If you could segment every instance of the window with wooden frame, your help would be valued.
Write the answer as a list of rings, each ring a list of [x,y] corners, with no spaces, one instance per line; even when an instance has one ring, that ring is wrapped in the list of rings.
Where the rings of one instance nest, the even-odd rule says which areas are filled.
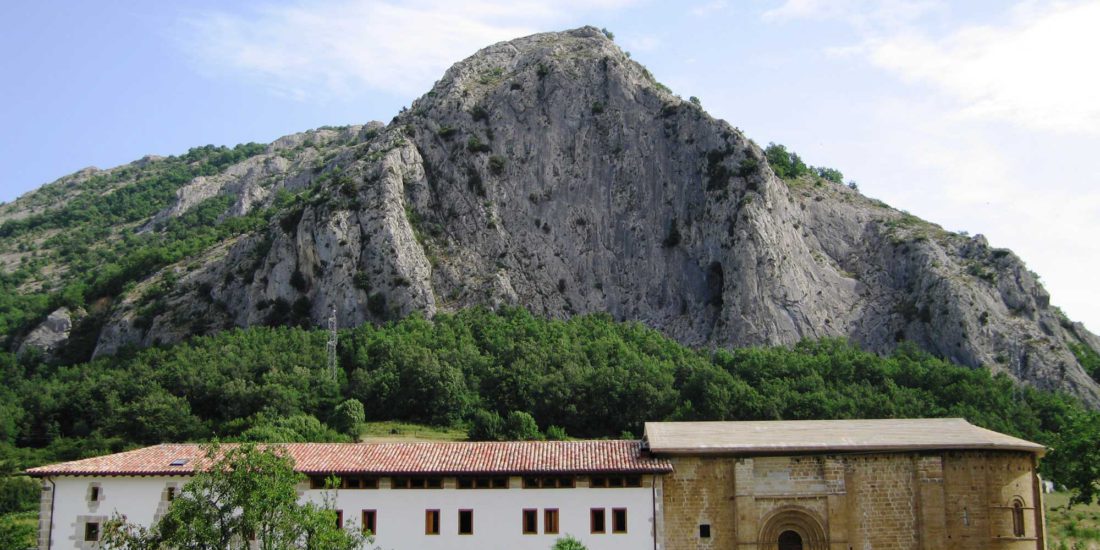
[[[100,524],[97,522],[85,522],[84,541],[91,542],[100,541]]]
[[[458,534],[463,535],[473,535],[473,510],[467,509],[463,510],[459,510],[458,519]]]
[[[336,527],[339,529],[343,529],[343,510],[336,510]]]
[[[558,519],[559,521],[559,513],[558,509],[544,509],[544,515],[543,530],[544,534],[558,534],[559,530]]]
[[[593,534],[601,534],[606,533],[605,510],[601,508],[594,508],[590,510],[590,532]]]
[[[165,499],[170,502],[175,500],[176,494],[176,487],[166,487]]]
[[[537,509],[524,509],[522,512],[522,524],[523,534],[537,534],[538,530],[537,519]]]
[[[458,489],[499,489],[508,487],[508,478],[503,476],[493,477],[479,477],[459,476],[456,485]]]
[[[425,535],[440,535],[440,511],[437,509],[431,510],[426,510],[425,517]]]
[[[627,533],[627,509],[623,508],[614,508],[612,511],[612,533]]]
[[[101,489],[99,485],[91,485],[89,488],[89,501],[94,502],[99,502],[101,494]]]
[[[376,510],[362,510],[362,528],[364,532],[373,535],[377,535],[377,514]]]
[[[1025,537],[1024,507],[1023,502],[1017,498],[1013,503],[1012,510],[1013,536],[1018,537]]]
[[[377,489],[379,485],[378,478],[369,476],[341,476],[341,488],[346,489]]]
[[[391,487],[394,489],[441,489],[443,486],[443,477],[391,477]]]
[[[565,488],[571,488],[575,487],[575,478],[572,476],[546,476],[538,477],[530,476],[523,478],[523,488],[528,489],[542,489]]]
[[[642,487],[642,479],[640,475],[620,475],[616,476],[589,476],[589,487],[594,488],[613,488],[638,487]]]

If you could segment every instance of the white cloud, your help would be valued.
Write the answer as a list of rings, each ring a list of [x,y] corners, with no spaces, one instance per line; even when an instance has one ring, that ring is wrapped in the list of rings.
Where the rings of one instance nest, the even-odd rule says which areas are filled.
[[[403,2],[376,0],[327,0],[323,2],[268,4],[245,14],[214,11],[198,13],[187,20],[179,39],[201,70],[209,74],[230,75],[257,80],[279,94],[300,99],[342,96],[366,90],[377,90],[401,94],[421,93],[452,63],[489,44],[529,34],[594,11],[620,9],[633,0],[519,0],[478,0],[462,2],[435,0]]]
[[[799,19],[840,20],[859,28],[867,29],[900,26],[920,18],[931,12],[944,8],[940,0],[785,0],[781,5],[763,12],[762,17],[765,21],[780,22]]]
[[[1003,27],[968,27],[960,29],[941,40],[919,33],[869,40],[861,49],[872,63],[909,82],[927,84],[959,102],[959,115],[1009,121],[1029,128],[1062,132],[1100,134],[1100,73],[1094,70],[1100,46],[1100,3],[1047,6],[1045,13],[1032,6],[1019,10],[1013,24]]]
[[[696,16],[708,16],[718,12],[724,11],[728,6],[728,2],[725,0],[712,0],[712,1],[701,3],[690,8],[689,13]]]

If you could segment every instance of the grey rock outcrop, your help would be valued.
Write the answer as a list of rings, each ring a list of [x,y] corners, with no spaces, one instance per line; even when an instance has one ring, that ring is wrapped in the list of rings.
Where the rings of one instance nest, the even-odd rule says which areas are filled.
[[[1065,389],[1098,407],[1100,390],[1078,363],[1069,345],[1097,346],[1097,338],[1052,307],[1046,291],[1013,253],[952,233],[817,177],[784,182],[771,171],[760,148],[735,128],[672,94],[595,28],[540,34],[490,46],[452,67],[432,89],[389,123],[289,136],[217,177],[198,179],[180,191],[177,204],[155,217],[146,230],[214,195],[232,195],[231,217],[274,206],[279,193],[293,193],[301,199],[282,209],[267,230],[232,239],[148,280],[150,286],[170,272],[177,285],[151,319],[142,316],[140,284],[116,307],[98,342],[97,354],[112,353],[122,345],[177,341],[191,334],[266,323],[322,325],[334,307],[341,327],[479,305],[517,304],[553,318],[598,311],[645,323],[695,347],[793,343],[803,338],[846,337],[873,351],[888,352],[905,340],[960,364],[986,367],[1040,387]]]
[[[17,350],[18,355],[22,355],[32,350],[39,352],[48,357],[58,348],[68,340],[75,320],[79,320],[85,314],[83,310],[70,311],[68,307],[61,307],[49,314],[47,318],[30,332],[23,340]]]

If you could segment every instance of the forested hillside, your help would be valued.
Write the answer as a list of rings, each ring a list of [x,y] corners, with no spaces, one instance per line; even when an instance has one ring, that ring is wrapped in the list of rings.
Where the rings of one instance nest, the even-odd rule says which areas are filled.
[[[347,439],[334,426],[349,432],[339,405],[350,398],[364,403],[367,419],[394,419],[446,426],[461,426],[518,411],[532,415],[542,431],[585,438],[639,436],[646,420],[797,419],[963,416],[976,424],[1050,445],[1054,450],[1043,463],[1044,472],[1060,482],[1085,487],[1084,479],[1095,479],[1095,441],[1100,440],[1100,413],[1087,410],[1071,397],[1017,385],[1004,376],[953,365],[907,346],[886,357],[860,351],[840,340],[807,341],[793,347],[703,351],[692,350],[637,323],[617,323],[605,315],[580,316],[567,321],[542,320],[521,309],[472,309],[427,320],[417,316],[380,327],[366,325],[340,332],[338,379],[326,373],[325,331],[281,327],[234,330],[168,347],[147,349],[69,366],[56,366],[7,354],[0,356],[6,383],[0,390],[0,443],[8,470],[166,441],[192,441],[212,438],[279,441]]]

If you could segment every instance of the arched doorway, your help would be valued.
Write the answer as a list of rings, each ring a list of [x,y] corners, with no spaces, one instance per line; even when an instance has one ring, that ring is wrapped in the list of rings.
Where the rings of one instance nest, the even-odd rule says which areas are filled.
[[[827,550],[829,547],[824,523],[818,515],[810,509],[802,506],[791,505],[778,508],[762,518],[762,527],[758,536],[758,547],[762,550]]]
[[[778,550],[803,550],[802,539],[798,533],[794,531],[789,530],[781,533],[778,538]]]

